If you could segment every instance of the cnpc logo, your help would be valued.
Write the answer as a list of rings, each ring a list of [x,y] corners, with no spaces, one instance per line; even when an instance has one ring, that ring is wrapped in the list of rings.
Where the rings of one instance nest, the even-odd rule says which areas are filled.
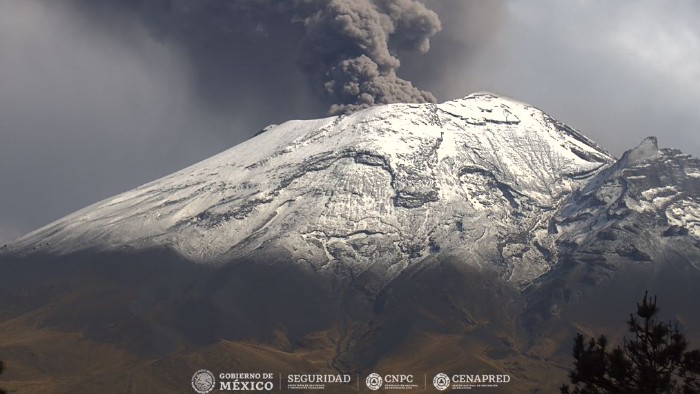
[[[366,385],[370,390],[375,391],[381,388],[384,382],[382,378],[379,374],[375,373],[372,373],[367,376],[366,381],[365,380]]]
[[[377,373],[372,373],[367,376],[365,383],[370,390],[375,391],[381,388],[382,386],[387,385],[388,388],[396,388],[399,384],[400,386],[411,385],[414,383],[414,376],[410,374],[389,374],[382,376]]]

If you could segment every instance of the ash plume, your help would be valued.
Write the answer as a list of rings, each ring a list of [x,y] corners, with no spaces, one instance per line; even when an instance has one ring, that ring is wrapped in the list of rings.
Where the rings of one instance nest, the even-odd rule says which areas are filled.
[[[272,62],[287,63],[291,47],[294,51],[295,63],[304,74],[312,89],[329,108],[330,115],[348,113],[374,105],[398,102],[435,102],[435,97],[429,92],[420,90],[396,74],[400,66],[399,54],[424,53],[430,49],[429,39],[442,28],[438,15],[416,0],[236,0],[128,0],[118,4],[105,0],[75,0],[80,8],[112,15],[115,10],[135,13],[155,37],[181,45],[202,71],[217,75],[226,74],[227,70],[221,70],[222,51],[230,53],[229,72],[260,73],[258,86],[265,86],[277,90],[273,82],[279,72],[289,74],[288,70],[279,70]],[[220,86],[209,86],[220,96],[233,95],[220,90],[229,88],[235,91],[237,87],[224,84]],[[262,61],[255,52],[268,52],[267,58]],[[250,62],[255,70],[246,69],[241,63]],[[222,82],[203,81],[212,85]]]
[[[396,73],[401,63],[395,54],[399,51],[414,51],[424,53],[429,50],[429,38],[442,29],[438,16],[420,3],[412,0],[339,0],[316,2],[318,9],[303,19],[305,33],[300,43],[299,63],[323,89],[325,95],[331,103],[330,114],[351,112],[377,104],[400,102],[435,102],[435,98],[431,93],[417,89],[409,82],[398,77]]]

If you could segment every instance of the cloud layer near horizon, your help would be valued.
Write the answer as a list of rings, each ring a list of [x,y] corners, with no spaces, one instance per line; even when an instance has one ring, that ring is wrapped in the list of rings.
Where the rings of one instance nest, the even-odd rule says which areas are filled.
[[[347,36],[316,44],[304,19],[318,14],[320,1],[298,1],[311,10],[267,13],[257,18],[248,17],[261,9],[248,9],[245,18],[205,10],[195,18],[176,19],[192,12],[167,12],[140,8],[149,0],[126,0],[122,2],[75,0],[0,0],[0,190],[0,241],[10,239],[93,202],[154,179],[209,156],[247,138],[266,125],[290,119],[324,116],[332,104],[341,112],[362,104],[359,77],[376,79],[383,72],[411,85],[410,94],[432,101],[421,92],[432,92],[439,102],[486,89],[506,94],[537,106],[581,131],[618,155],[648,135],[657,135],[662,146],[679,147],[691,154],[700,155],[700,140],[697,136],[700,115],[693,108],[700,95],[700,28],[695,22],[700,10],[693,0],[681,0],[671,8],[650,0],[620,2],[535,0],[515,1],[428,0],[423,9],[414,1],[361,1],[363,5],[383,3],[418,8],[409,16],[438,14],[439,20],[414,18],[410,29],[401,27],[402,16],[388,16],[393,25],[382,26],[383,17],[374,15],[376,28],[388,35],[384,43],[362,51],[343,49]],[[315,45],[307,62],[299,45],[306,38]],[[192,0],[164,1],[186,8]],[[348,67],[341,75],[318,71]],[[230,18],[244,24],[227,31]],[[197,4],[215,5],[219,0],[205,0]],[[328,29],[320,15],[318,30]],[[352,38],[371,40],[375,33]],[[374,102],[383,95],[371,90]],[[389,15],[387,7],[378,14]]]

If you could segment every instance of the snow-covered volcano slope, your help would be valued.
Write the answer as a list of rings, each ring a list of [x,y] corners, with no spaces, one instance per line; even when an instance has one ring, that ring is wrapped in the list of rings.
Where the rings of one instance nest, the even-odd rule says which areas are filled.
[[[220,264],[263,250],[283,251],[292,261],[314,270],[352,277],[369,270],[381,278],[390,279],[414,262],[436,252],[457,256],[471,265],[489,264],[510,281],[522,285],[547,272],[556,259],[554,235],[546,230],[560,204],[614,161],[611,156],[586,137],[531,106],[500,96],[483,93],[440,104],[395,104],[368,109],[352,115],[305,121],[292,121],[269,128],[253,138],[222,153],[176,173],[90,206],[27,235],[8,247],[12,253],[68,253],[90,248],[109,250],[169,246],[190,259],[204,264]]]
[[[587,186],[576,191],[568,198],[550,224],[550,231],[558,234],[559,254],[586,254],[600,261],[629,260],[663,262],[669,259],[684,259],[692,266],[700,269],[697,257],[700,256],[700,161],[675,149],[658,149],[656,137],[647,137],[637,148],[627,151],[621,159],[591,179]]]

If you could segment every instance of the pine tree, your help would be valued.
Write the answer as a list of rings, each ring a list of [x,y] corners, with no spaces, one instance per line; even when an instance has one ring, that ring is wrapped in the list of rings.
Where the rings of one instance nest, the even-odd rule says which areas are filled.
[[[608,339],[604,336],[587,340],[580,332],[575,338],[573,352],[574,370],[569,373],[569,379],[574,388],[570,392],[570,387],[565,384],[561,387],[561,394],[601,394],[605,393],[626,394],[650,394],[673,393],[685,394],[700,393],[700,350],[687,351],[688,343],[675,322],[658,322],[655,317],[659,311],[655,296],[652,301],[646,292],[641,304],[637,304],[636,318],[632,313],[627,323],[633,339],[624,339],[622,345],[608,351]]]

